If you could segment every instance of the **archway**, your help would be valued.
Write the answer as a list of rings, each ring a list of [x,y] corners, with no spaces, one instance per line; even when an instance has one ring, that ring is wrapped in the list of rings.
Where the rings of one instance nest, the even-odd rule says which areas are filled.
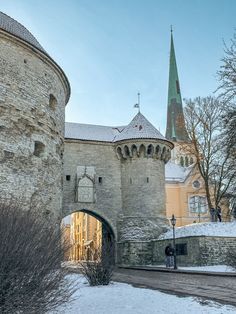
[[[95,261],[99,258],[103,258],[109,255],[112,263],[116,262],[115,261],[115,234],[111,226],[104,218],[97,214],[85,209],[77,210],[62,219],[62,223],[63,237],[69,247],[69,249],[65,256],[65,260],[73,262],[90,261]]]

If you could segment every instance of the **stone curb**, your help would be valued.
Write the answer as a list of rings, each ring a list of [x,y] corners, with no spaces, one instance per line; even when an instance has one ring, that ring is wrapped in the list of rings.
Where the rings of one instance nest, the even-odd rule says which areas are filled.
[[[140,270],[147,271],[164,272],[188,274],[199,275],[212,276],[231,277],[236,277],[236,272],[212,272],[187,270],[177,269],[171,269],[160,267],[139,266],[127,266],[119,265],[118,267],[117,265],[117,269],[121,268],[125,269]]]

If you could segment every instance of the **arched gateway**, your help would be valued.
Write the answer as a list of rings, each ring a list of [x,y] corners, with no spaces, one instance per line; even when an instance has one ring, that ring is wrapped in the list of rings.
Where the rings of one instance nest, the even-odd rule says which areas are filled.
[[[165,188],[164,165],[170,158],[170,152],[173,147],[172,143],[166,140],[143,115],[139,112],[128,126],[115,128],[102,126],[66,123],[64,163],[64,198],[63,214],[67,215],[75,211],[85,211],[106,221],[113,233],[117,244],[117,263],[129,263],[133,255],[139,254],[145,257],[145,252],[151,240],[157,238],[166,228],[165,195]],[[141,242],[143,243],[140,249]]]

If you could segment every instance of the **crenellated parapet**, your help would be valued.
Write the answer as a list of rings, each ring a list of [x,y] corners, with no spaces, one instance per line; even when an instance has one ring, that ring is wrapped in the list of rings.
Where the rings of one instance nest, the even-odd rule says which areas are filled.
[[[141,141],[142,142],[119,143],[115,148],[118,159],[123,160],[129,159],[132,158],[151,158],[161,160],[165,162],[163,163],[166,163],[170,160],[171,156],[171,147],[163,143],[157,143],[153,142]]]

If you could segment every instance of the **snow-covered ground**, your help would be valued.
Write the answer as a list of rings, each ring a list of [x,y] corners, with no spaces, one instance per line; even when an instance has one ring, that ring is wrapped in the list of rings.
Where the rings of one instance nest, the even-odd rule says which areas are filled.
[[[198,271],[215,272],[236,272],[236,270],[233,268],[229,266],[225,265],[215,265],[213,266],[204,266],[188,267],[179,267],[179,269],[188,270]]]
[[[69,280],[77,280],[79,289],[74,296],[75,299],[65,307],[53,313],[62,314],[108,314],[186,314],[204,314],[236,314],[236,308],[229,305],[222,305],[213,301],[201,300],[197,298],[189,297],[179,297],[159,292],[160,291],[139,288],[135,288],[130,285],[121,283],[113,283],[107,286],[90,287],[82,276],[77,274],[78,275],[71,275]]]
[[[198,266],[186,267],[178,266],[178,269],[181,270],[202,271],[207,272],[236,272],[236,269],[232,268],[231,266],[223,265],[214,265],[212,266]],[[157,267],[166,268],[166,265],[148,265],[148,267],[153,267],[153,268]]]
[[[175,228],[175,230],[176,238],[180,238],[190,236],[209,236],[230,237],[236,237],[236,221],[232,221],[234,222],[213,222],[197,223],[184,226]],[[171,228],[170,230],[160,236],[159,239],[172,239],[173,237],[173,232]]]

